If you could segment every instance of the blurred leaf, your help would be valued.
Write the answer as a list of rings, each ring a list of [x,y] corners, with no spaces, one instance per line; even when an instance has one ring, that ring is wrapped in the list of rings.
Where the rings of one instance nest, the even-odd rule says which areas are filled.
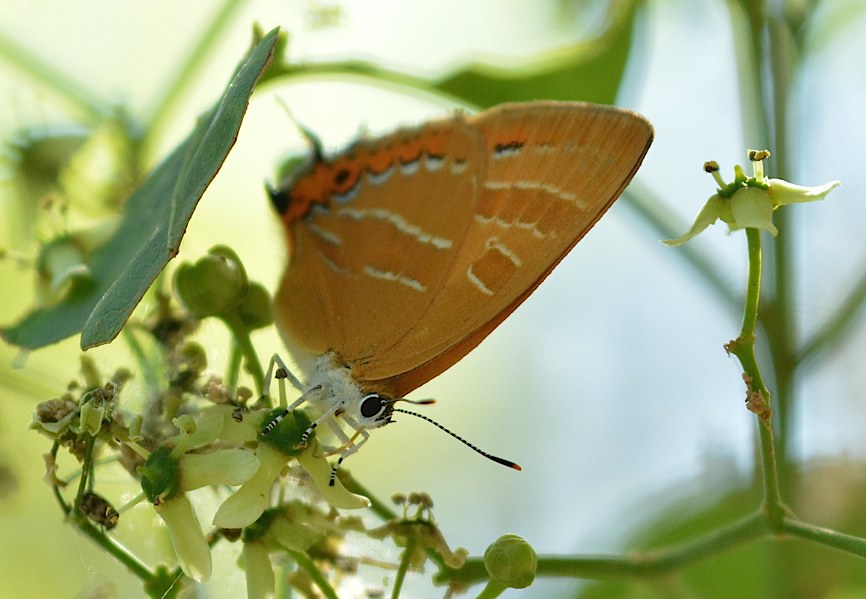
[[[199,200],[222,164],[234,143],[254,85],[271,57],[277,34],[276,28],[257,44],[240,65],[218,104],[200,120],[191,135],[162,162],[128,200],[123,220],[113,237],[93,254],[89,265],[92,276],[91,280],[73,282],[67,296],[55,306],[34,310],[16,325],[0,330],[0,334],[9,342],[24,348],[36,349],[82,331],[81,347],[85,349],[109,342],[115,337],[152,282],[169,260],[175,256],[190,217]]]
[[[626,2],[610,2],[611,14],[607,30],[598,38],[533,59],[531,64],[519,67],[484,64],[473,64],[434,84],[435,89],[453,95],[482,108],[487,108],[503,102],[546,100],[579,100],[607,104],[614,103],[632,47],[632,35],[639,7],[643,4],[642,0]]]
[[[482,108],[487,108],[503,102],[545,100],[575,100],[611,104],[615,101],[632,49],[633,30],[645,0],[613,0],[607,4],[610,11],[607,28],[593,40],[531,58],[519,64],[494,65],[489,62],[471,64],[437,81],[431,81],[414,75],[386,69],[372,62],[355,60],[321,63],[292,64],[279,60],[274,62],[262,78],[269,81],[300,76],[320,75],[329,76],[354,74],[411,88],[443,92]]]
[[[775,539],[769,536],[756,542],[747,543],[730,551],[711,555],[669,576],[652,579],[592,583],[576,594],[581,599],[664,598],[674,596],[700,597],[704,599],[726,599],[733,597],[866,597],[866,572],[861,558],[795,539]],[[705,495],[682,498],[625,543],[633,552],[674,546],[713,532],[757,510],[761,502],[761,488],[747,481],[725,480],[728,491],[712,500]],[[793,495],[796,499],[790,506],[797,515],[809,521],[847,533],[861,535],[866,531],[866,514],[862,509],[862,498],[866,488],[862,463],[828,462],[813,463],[800,474]],[[663,495],[680,494],[681,484]]]

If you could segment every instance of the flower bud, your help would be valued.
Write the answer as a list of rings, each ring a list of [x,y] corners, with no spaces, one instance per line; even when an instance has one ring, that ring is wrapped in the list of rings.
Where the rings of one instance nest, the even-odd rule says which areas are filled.
[[[537,565],[537,554],[529,543],[519,536],[512,534],[502,536],[486,549],[483,560],[485,567],[493,580],[506,587],[513,588],[526,588],[534,581]]]
[[[240,298],[247,292],[248,282],[245,271],[239,259],[233,251],[223,246],[216,246],[194,264],[184,263],[175,272],[174,282],[178,297],[187,309],[197,318],[201,318],[223,314],[233,309]]]

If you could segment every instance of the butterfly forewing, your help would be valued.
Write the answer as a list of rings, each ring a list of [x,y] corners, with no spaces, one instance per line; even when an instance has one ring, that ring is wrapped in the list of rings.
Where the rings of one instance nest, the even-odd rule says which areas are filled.
[[[474,214],[474,199],[477,182],[475,172],[482,146],[476,132],[461,120],[445,120],[419,130],[401,131],[376,141],[362,143],[330,163],[322,163],[306,176],[314,180],[298,180],[296,187],[312,186],[330,182],[332,190],[311,205],[303,217],[291,217],[287,223],[293,251],[275,302],[277,316],[292,345],[298,345],[314,355],[333,349],[362,374],[369,365],[381,364],[381,349],[416,327],[447,278]]]
[[[485,145],[486,164],[479,171],[479,190],[473,219],[448,278],[423,318],[424,326],[414,329],[382,353],[390,359],[380,375],[392,373],[389,384],[404,394],[448,368],[472,349],[521,303],[598,220],[631,180],[651,142],[652,128],[644,119],[626,111],[586,105],[536,103],[529,105],[504,106],[476,116],[469,122],[479,130]]]
[[[275,303],[278,320],[293,343],[317,354],[333,348],[353,368],[361,383],[402,396],[458,361],[513,311],[603,214],[632,178],[652,140],[652,128],[644,119],[628,111],[575,103],[531,103],[503,106],[470,118],[455,117],[360,145],[329,163],[319,163],[311,173],[298,181],[284,215],[294,248]],[[323,194],[307,207],[308,188]]]

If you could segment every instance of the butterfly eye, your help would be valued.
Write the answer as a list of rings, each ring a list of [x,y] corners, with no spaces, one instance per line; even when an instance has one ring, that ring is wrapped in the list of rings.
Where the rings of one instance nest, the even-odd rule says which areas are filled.
[[[361,415],[366,419],[379,420],[390,416],[392,410],[391,405],[393,402],[386,399],[380,395],[375,393],[364,396],[360,408]]]

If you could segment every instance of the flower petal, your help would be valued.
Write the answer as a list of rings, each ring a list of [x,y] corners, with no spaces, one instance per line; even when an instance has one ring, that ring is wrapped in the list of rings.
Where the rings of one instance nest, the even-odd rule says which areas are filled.
[[[728,223],[732,231],[745,228],[757,228],[766,230],[774,235],[778,235],[778,230],[772,223],[773,204],[770,199],[768,191],[760,188],[750,187],[745,187],[734,194],[731,198],[730,203],[733,222]]]
[[[180,567],[186,575],[199,582],[206,582],[211,576],[212,569],[211,552],[188,498],[182,492],[171,499],[162,502],[154,507],[167,525]]]
[[[671,246],[679,246],[697,235],[718,219],[724,207],[724,200],[717,195],[713,195],[705,204],[697,216],[692,226],[688,232],[679,238],[668,240],[663,240],[662,243]]]
[[[249,541],[244,543],[241,558],[242,565],[245,571],[247,586],[247,599],[265,599],[273,597],[275,589],[274,573],[266,545],[263,541]]]
[[[201,447],[217,439],[224,428],[224,415],[218,411],[212,410],[202,411],[200,416],[194,419],[188,415],[179,416],[172,421],[180,430],[179,434],[167,440],[166,444],[175,448],[171,451],[175,457],[179,457],[183,454],[196,448]]]
[[[793,203],[799,203],[815,201],[823,199],[831,190],[840,185],[840,181],[833,181],[823,185],[815,187],[809,187],[793,184],[780,179],[770,179],[769,184],[770,184],[769,193],[774,206],[775,207]]]
[[[268,506],[272,485],[282,469],[291,457],[261,442],[257,449],[256,456],[261,464],[254,476],[247,481],[231,496],[225,500],[219,508],[213,519],[214,525],[220,528],[244,528],[257,520]]]
[[[324,456],[319,443],[313,442],[297,459],[302,467],[314,481],[323,498],[333,507],[347,509],[356,509],[368,507],[370,503],[368,498],[349,492],[337,478],[332,487],[330,483],[332,467]]]
[[[253,477],[259,468],[260,463],[254,452],[237,448],[217,450],[204,454],[185,454],[179,461],[179,469],[181,481],[181,487],[186,491],[213,485],[241,485]]]

